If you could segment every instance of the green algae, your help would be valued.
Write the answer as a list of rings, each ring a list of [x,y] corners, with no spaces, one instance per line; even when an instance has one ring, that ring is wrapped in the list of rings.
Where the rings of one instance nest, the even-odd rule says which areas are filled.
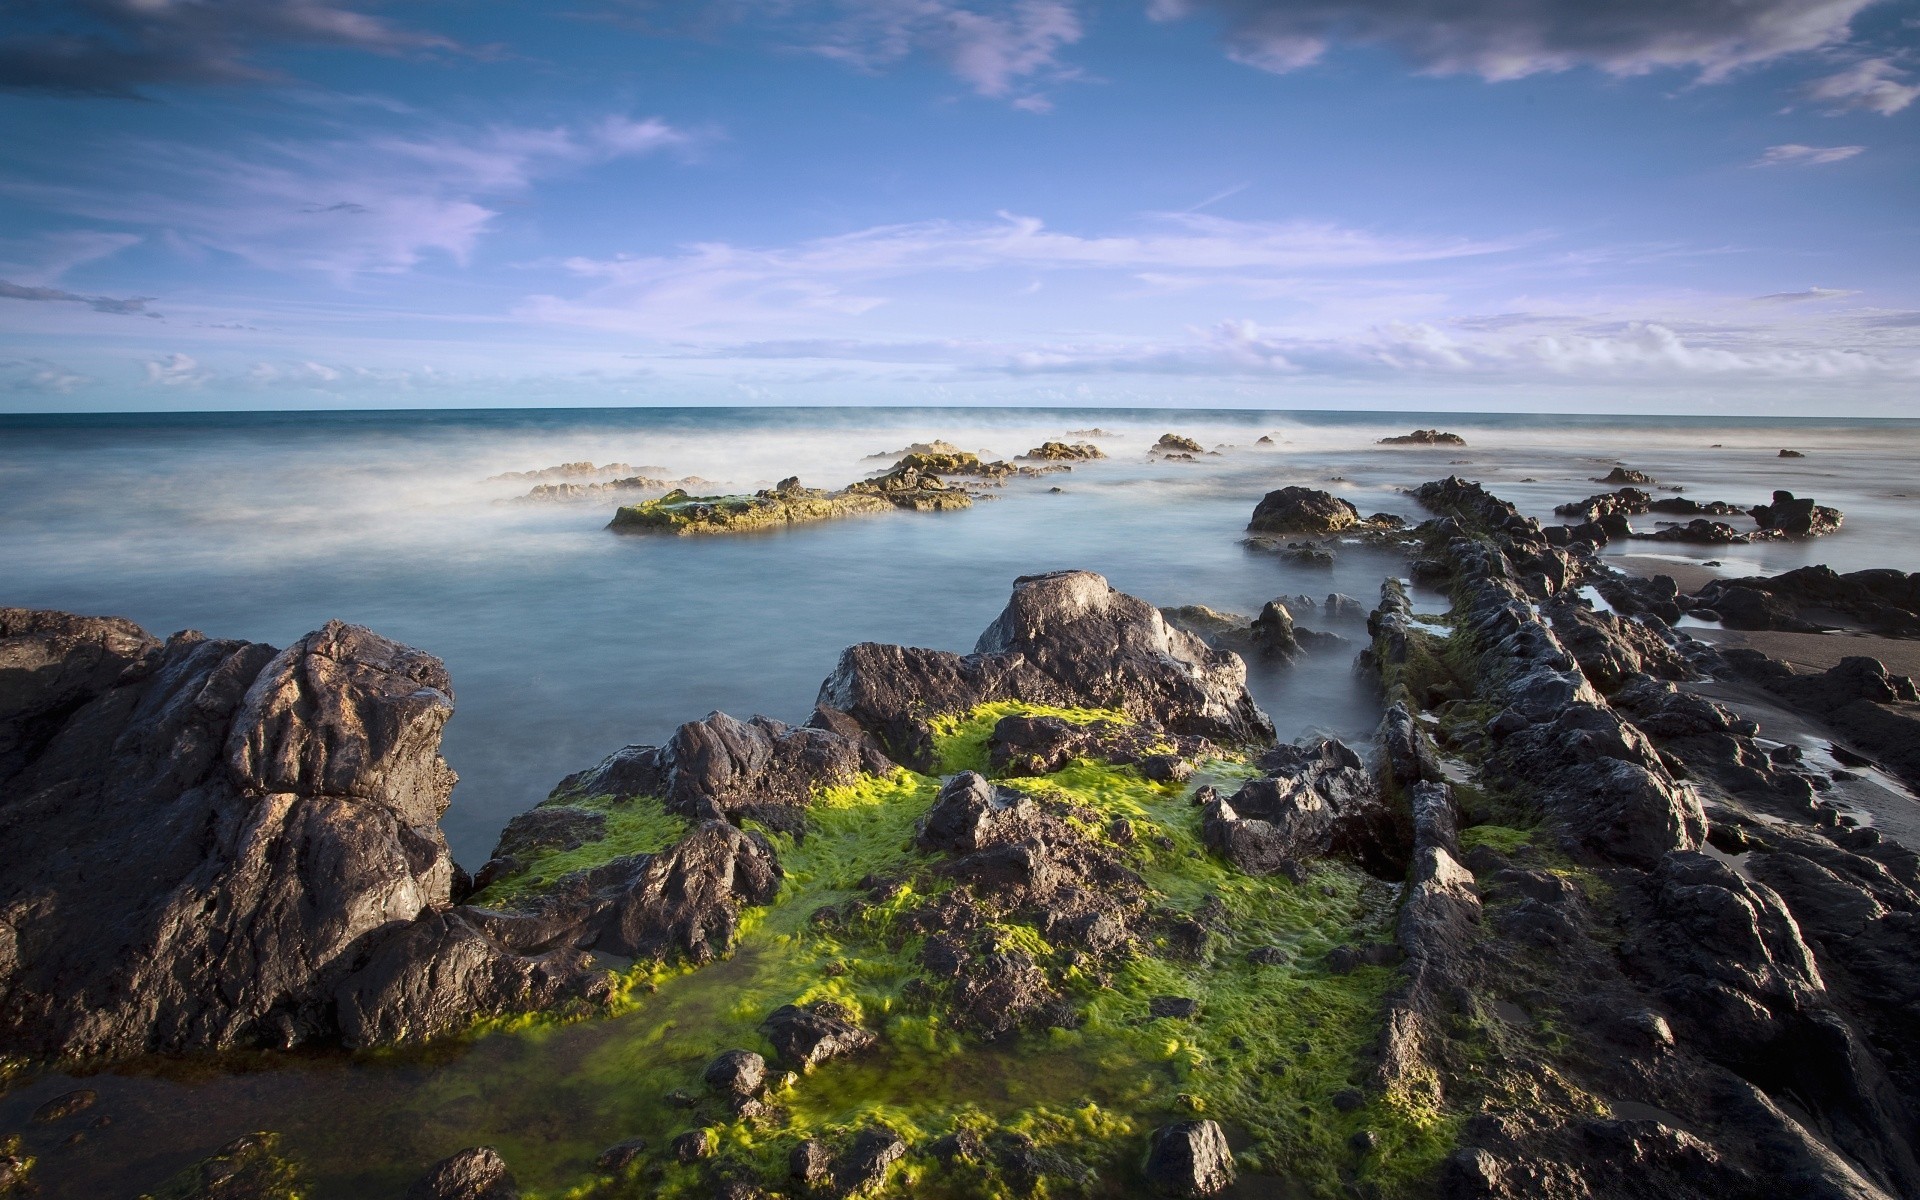
[[[998,701],[980,705],[965,713],[934,716],[928,721],[936,746],[936,772],[945,775],[970,770],[986,773],[989,767],[988,743],[994,726],[1007,716],[1052,716],[1082,726],[1102,723],[1127,724],[1129,720],[1122,711],[1111,709],[1065,708],[1031,704],[1017,701]]]
[[[595,867],[625,856],[659,852],[683,836],[690,825],[684,817],[667,812],[658,799],[646,796],[620,801],[610,796],[566,799],[567,806],[604,813],[607,821],[604,836],[573,848],[548,848],[526,855],[523,869],[494,882],[468,900],[478,907],[510,906],[536,895],[541,889],[569,874]]]
[[[680,536],[754,531],[859,515],[890,511],[893,506],[879,495],[863,491],[828,492],[794,486],[746,495],[694,497],[679,488],[657,499],[618,508],[608,527],[616,531],[669,533]]]
[[[1034,956],[1076,1009],[1077,1027],[1027,1032],[986,1044],[956,1028],[925,978],[910,914],[950,885],[912,841],[942,779],[901,770],[815,791],[802,838],[769,831],[785,874],[774,903],[743,913],[734,951],[707,966],[639,963],[619,974],[616,1016],[597,1021],[515,1018],[484,1025],[393,1102],[411,1132],[390,1163],[334,1171],[336,1194],[398,1191],[423,1154],[493,1144],[512,1166],[531,1200],[706,1196],[727,1173],[777,1184],[794,1145],[814,1136],[835,1144],[882,1123],[913,1147],[882,1194],[943,1198],[1135,1194],[1146,1135],[1165,1122],[1209,1115],[1231,1130],[1244,1170],[1282,1178],[1295,1195],[1334,1196],[1361,1185],[1388,1197],[1415,1193],[1453,1142],[1450,1117],[1374,1093],[1356,1109],[1334,1097],[1368,1078],[1394,970],[1369,965],[1338,975],[1326,963],[1331,948],[1388,937],[1397,889],[1336,861],[1315,864],[1304,883],[1246,876],[1206,853],[1191,791],[1203,781],[1226,787],[1255,773],[1244,761],[1208,759],[1189,785],[1150,782],[1131,769],[1083,758],[1046,777],[1004,780],[1005,785],[1071,802],[1077,827],[1124,859],[1144,881],[1153,928],[1182,917],[1211,929],[1203,953],[1191,958],[1149,935],[1135,953],[1098,963],[1052,944],[1030,920],[1001,916],[992,927],[1000,942]],[[772,1081],[766,1115],[740,1119],[704,1091],[700,1073],[715,1054],[737,1047],[772,1055],[759,1023],[780,1004],[839,1001],[882,1037],[877,1050]],[[608,834],[592,844],[540,856],[488,897],[506,903],[568,872],[665,845],[679,829],[653,798],[617,804],[603,798],[567,801],[607,812]],[[985,769],[991,726],[1005,715],[1053,715],[1082,724],[1125,720],[1118,712],[997,703],[934,724],[941,770]],[[927,1152],[936,1137],[1026,1138],[1042,1178],[1019,1177],[991,1154],[940,1165]],[[295,1150],[310,1163],[359,1156],[351,1135],[323,1125],[301,1130]],[[694,1166],[673,1162],[672,1138],[695,1127],[713,1129],[716,1156]],[[610,1176],[593,1167],[600,1149],[638,1134],[650,1143],[632,1167]],[[1151,1016],[1153,998],[1178,995],[1200,1002],[1191,1020]],[[1364,1156],[1348,1143],[1362,1129],[1377,1139]]]
[[[1532,845],[1540,835],[1540,830],[1533,828],[1519,828],[1488,824],[1470,826],[1460,831],[1459,842],[1463,851],[1484,845],[1506,855],[1512,855],[1523,846]]]

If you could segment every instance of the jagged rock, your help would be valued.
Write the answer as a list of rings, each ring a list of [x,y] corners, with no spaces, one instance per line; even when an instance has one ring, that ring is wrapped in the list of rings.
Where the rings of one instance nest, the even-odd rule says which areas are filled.
[[[1586,677],[1601,694],[1611,694],[1638,675],[1649,674],[1660,679],[1683,680],[1696,675],[1689,663],[1660,633],[1645,623],[1593,609],[1564,595],[1542,604],[1541,612],[1549,619],[1558,638],[1575,659]]]
[[[1749,511],[1762,529],[1773,530],[1790,537],[1819,536],[1833,532],[1842,527],[1843,515],[1839,510],[1815,504],[1810,498],[1797,498],[1789,491],[1775,490],[1770,504],[1757,506]]]
[[[832,1001],[817,1001],[805,1006],[783,1005],[763,1022],[762,1027],[779,1058],[793,1068],[804,1070],[830,1059],[863,1052],[878,1043],[877,1035],[853,1023],[852,1013]]]
[[[1823,719],[1841,738],[1915,786],[1920,786],[1920,695],[1911,679],[1891,673],[1880,660],[1852,655],[1825,672],[1800,674],[1754,650],[1735,649],[1723,652],[1723,661],[1735,672],[1755,682],[1793,706]]]
[[[1234,654],[1212,650],[1202,640],[1169,624],[1154,607],[1110,588],[1102,577],[1088,572],[1060,572],[1018,579],[1008,607],[980,638],[972,655],[867,643],[848,648],[820,691],[819,704],[846,714],[881,741],[896,760],[925,769],[933,766],[929,716],[965,712],[989,701],[1010,699],[1045,705],[1116,708],[1135,721],[1232,745],[1266,741],[1272,737],[1272,725],[1245,690],[1245,667]]]
[[[796,1145],[789,1154],[789,1171],[793,1178],[810,1187],[817,1187],[827,1182],[831,1177],[832,1153],[826,1143],[816,1138],[809,1138]]]
[[[1203,836],[1211,849],[1250,874],[1271,874],[1293,863],[1331,853],[1346,854],[1372,869],[1391,872],[1396,861],[1405,869],[1407,833],[1388,807],[1357,754],[1338,741],[1321,738],[1305,747],[1278,747],[1260,760],[1267,774],[1247,782],[1229,799],[1214,798],[1203,806]]]
[[[142,646],[123,624],[96,628],[88,638],[54,618],[14,618],[2,657],[25,663],[49,650],[49,629],[63,629],[79,656],[73,669],[39,668],[14,682],[12,744],[29,752],[9,779],[0,828],[12,852],[0,873],[0,927],[8,930],[0,1040],[19,1053],[107,1055],[327,1039],[337,1032],[333,998],[336,978],[421,913],[449,906],[455,871],[437,824],[454,779],[437,752],[440,730],[452,709],[452,689],[439,661],[357,627],[332,623],[285,650],[183,634],[147,648],[107,681],[99,656]],[[48,731],[47,700],[60,699],[65,718]]]
[[[1276,599],[1267,603],[1251,625],[1251,643],[1263,656],[1289,661],[1301,654],[1301,646],[1296,634],[1292,616],[1285,605]]]
[[[1697,605],[1722,613],[1723,622],[1734,628],[1809,630],[1855,621],[1884,634],[1904,636],[1920,635],[1920,574],[1886,569],[1839,573],[1823,565],[1799,568],[1777,576],[1711,580],[1695,597]]]
[[[683,1165],[691,1164],[712,1157],[717,1151],[717,1136],[712,1129],[703,1128],[685,1131],[673,1139],[671,1148],[675,1161]]]
[[[1388,437],[1380,439],[1378,444],[1389,445],[1440,445],[1463,446],[1467,444],[1465,439],[1459,435],[1434,429],[1417,429],[1409,434]]]
[[[566,805],[542,805],[513,817],[503,831],[493,853],[493,858],[521,857],[543,849],[570,850],[605,837],[607,821],[605,812]]]
[[[1256,507],[1248,527],[1251,532],[1277,534],[1329,534],[1358,526],[1362,523],[1357,509],[1350,503],[1324,491],[1297,486],[1290,486],[1267,493]]]
[[[478,1147],[460,1151],[438,1162],[408,1189],[405,1200],[519,1200],[518,1185],[501,1156],[492,1147]]]
[[[1169,433],[1162,435],[1151,450],[1165,454],[1181,453],[1196,454],[1204,453],[1204,447],[1195,440],[1181,435]]]
[[[1162,1126],[1152,1134],[1143,1170],[1148,1185],[1156,1194],[1170,1197],[1197,1198],[1217,1195],[1232,1185],[1236,1176],[1232,1155],[1223,1130],[1211,1119]]]

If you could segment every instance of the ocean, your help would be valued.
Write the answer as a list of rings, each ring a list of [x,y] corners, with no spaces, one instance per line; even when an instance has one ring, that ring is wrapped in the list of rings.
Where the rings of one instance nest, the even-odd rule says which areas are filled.
[[[1246,520],[1263,492],[1293,483],[1328,488],[1368,512],[1422,517],[1403,489],[1452,473],[1478,479],[1531,514],[1606,489],[1591,480],[1623,462],[1694,498],[1759,503],[1781,487],[1845,511],[1844,530],[1820,541],[1728,547],[1612,546],[1741,575],[1824,561],[1838,569],[1920,566],[1920,422],[1222,411],[745,408],[328,412],[0,416],[0,604],[127,616],[159,636],[187,628],[284,645],[331,618],[360,623],[445,659],[458,696],[444,751],[461,778],[444,824],[458,862],[477,868],[507,818],[540,800],[559,779],[628,743],[657,743],[714,709],[802,722],[842,647],[866,639],[968,651],[1020,575],[1071,567],[1101,571],[1115,586],[1164,606],[1198,604],[1249,616],[1276,595],[1345,593],[1370,605],[1398,559],[1358,545],[1342,546],[1331,569],[1295,566],[1242,546]],[[489,478],[587,459],[754,489],[795,474],[810,486],[841,486],[888,465],[871,456],[935,438],[1007,458],[1049,439],[1094,440],[1111,456],[1050,478],[1011,480],[995,499],[959,513],[882,515],[724,539],[623,536],[605,530],[616,501],[515,503],[533,483]],[[1376,702],[1341,651],[1286,666],[1252,663],[1252,689],[1287,740],[1315,730],[1364,738],[1377,718]],[[1378,438],[1434,425],[1463,435],[1467,447],[1381,447]],[[1149,460],[1148,446],[1169,431],[1218,449],[1194,462]],[[1365,631],[1303,610],[1300,623],[1361,639]]]

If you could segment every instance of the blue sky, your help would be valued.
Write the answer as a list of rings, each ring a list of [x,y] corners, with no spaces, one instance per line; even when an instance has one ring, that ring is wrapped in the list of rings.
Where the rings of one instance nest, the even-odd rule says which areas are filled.
[[[1920,4],[1912,0],[905,0],[369,4],[340,0],[29,0],[8,5],[0,72],[0,410],[764,403],[1051,403],[1920,415]]]

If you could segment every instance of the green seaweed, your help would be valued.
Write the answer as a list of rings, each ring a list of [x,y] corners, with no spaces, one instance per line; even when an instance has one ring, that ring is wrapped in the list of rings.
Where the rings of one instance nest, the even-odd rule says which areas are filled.
[[[988,742],[995,724],[1006,716],[1053,716],[1081,726],[1106,722],[1127,725],[1128,719],[1122,711],[1110,709],[1063,708],[1012,701],[997,701],[980,705],[965,713],[934,716],[928,721],[936,746],[936,772],[944,775],[966,770],[988,771]]]
[[[262,1131],[239,1138],[207,1158],[175,1174],[153,1192],[141,1195],[140,1200],[302,1200],[309,1194],[297,1165],[279,1154],[280,1134]]]
[[[600,838],[570,849],[550,848],[530,854],[522,870],[492,883],[468,901],[479,907],[510,906],[529,898],[547,886],[570,873],[593,868],[629,855],[658,852],[683,836],[689,825],[686,818],[666,811],[659,799],[647,796],[618,800],[610,796],[566,799],[567,805],[606,814],[605,834]]]

